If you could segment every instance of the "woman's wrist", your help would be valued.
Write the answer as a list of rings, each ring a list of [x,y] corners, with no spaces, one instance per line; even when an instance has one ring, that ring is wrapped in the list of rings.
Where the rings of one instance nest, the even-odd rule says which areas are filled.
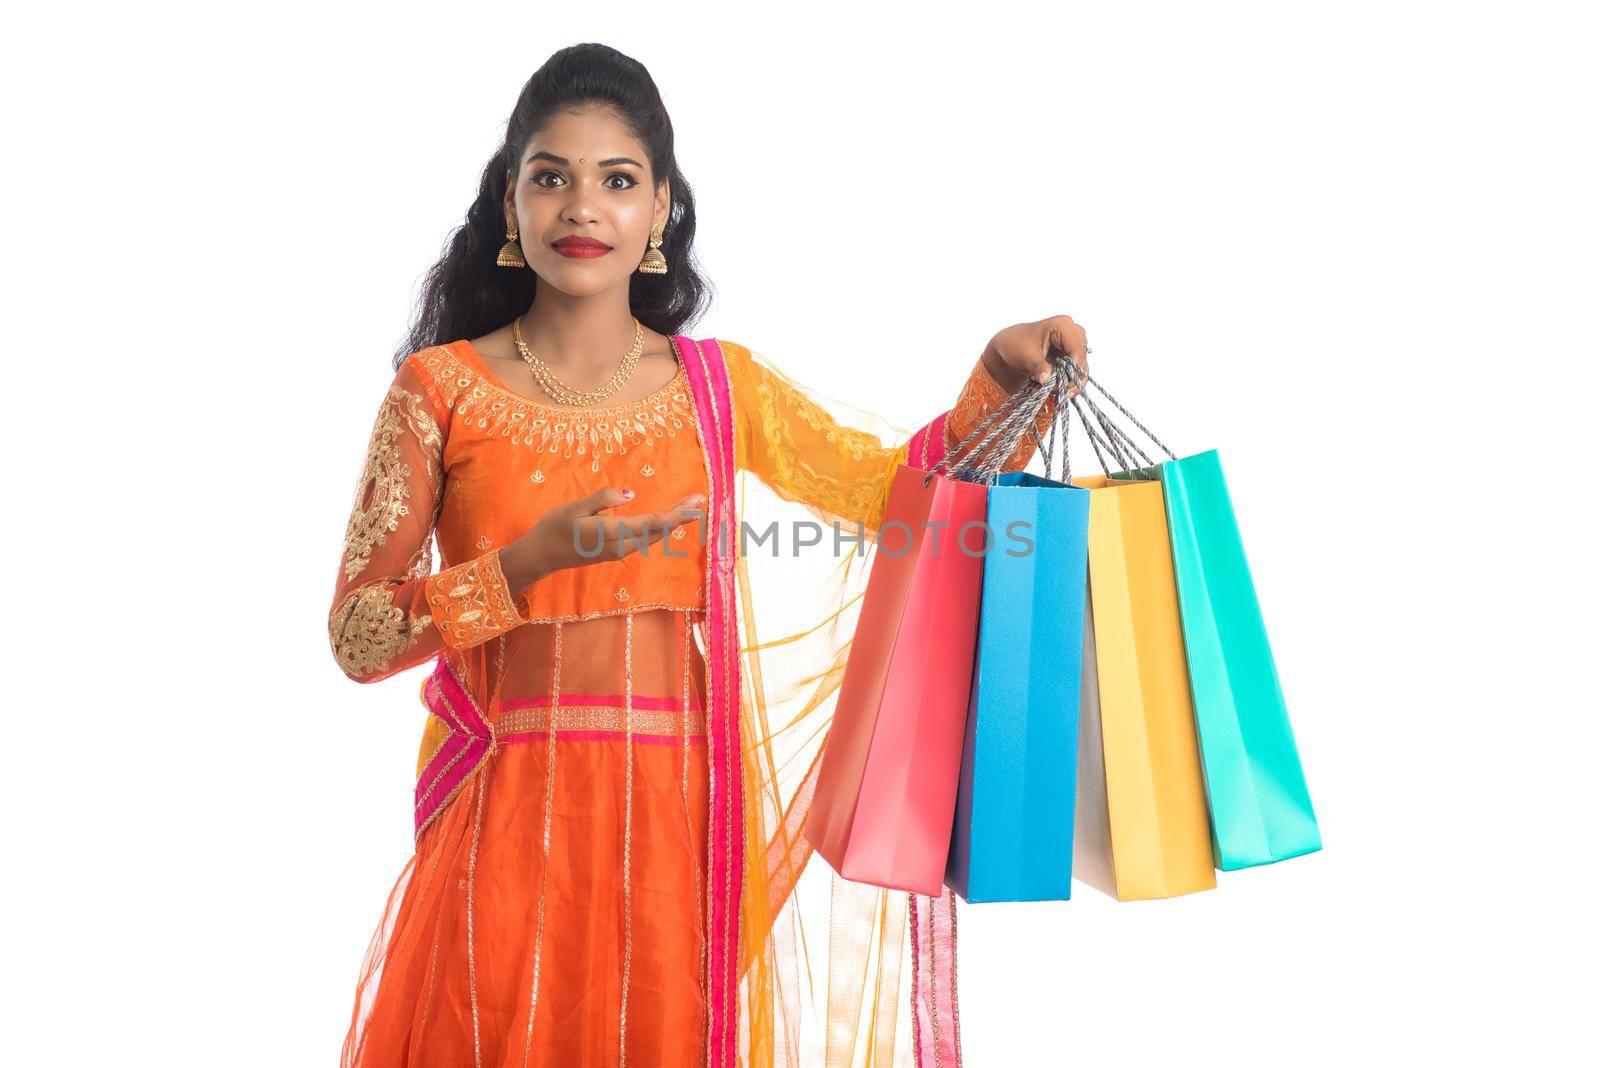
[[[1009,394],[1021,389],[1029,380],[1028,376],[1009,367],[1000,356],[992,341],[982,353],[981,360],[983,366],[992,378]]]
[[[520,597],[526,588],[543,577],[546,572],[538,566],[536,561],[529,559],[529,555],[518,543],[514,542],[498,550],[501,568],[513,597]]]

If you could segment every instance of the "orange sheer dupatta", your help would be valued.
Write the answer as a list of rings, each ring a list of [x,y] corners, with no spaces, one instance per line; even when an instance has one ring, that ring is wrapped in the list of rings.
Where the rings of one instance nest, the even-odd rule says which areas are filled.
[[[926,438],[938,434],[931,459],[959,440],[1007,396],[979,362],[974,365],[950,412],[913,435],[880,417],[802,386],[742,344],[718,340],[727,362],[734,403],[737,513],[746,535],[738,557],[745,835],[741,938],[740,1047],[750,1068],[824,1063],[830,1068],[911,1063],[913,1021],[902,971],[911,950],[907,940],[909,895],[843,880],[824,863],[810,864],[813,849],[802,832],[874,551],[873,536],[881,524],[895,470],[910,459],[927,459]],[[1033,443],[1026,435],[1002,469],[1021,470],[1032,456]],[[1041,434],[1053,413],[1053,404],[1038,417]]]

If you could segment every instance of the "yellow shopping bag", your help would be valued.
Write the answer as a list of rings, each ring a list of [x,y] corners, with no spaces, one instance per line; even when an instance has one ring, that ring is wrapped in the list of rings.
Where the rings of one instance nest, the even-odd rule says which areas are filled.
[[[1081,706],[1074,876],[1119,900],[1165,898],[1216,887],[1211,841],[1163,494],[1159,481],[1076,477],[1072,483],[1090,490],[1088,571],[1089,591]]]

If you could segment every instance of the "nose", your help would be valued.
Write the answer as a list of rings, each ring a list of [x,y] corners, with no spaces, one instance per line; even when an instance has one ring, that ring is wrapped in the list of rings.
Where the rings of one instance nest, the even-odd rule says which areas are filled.
[[[572,224],[580,224],[595,220],[597,217],[590,194],[582,183],[574,183],[570,197],[565,207],[564,220]]]

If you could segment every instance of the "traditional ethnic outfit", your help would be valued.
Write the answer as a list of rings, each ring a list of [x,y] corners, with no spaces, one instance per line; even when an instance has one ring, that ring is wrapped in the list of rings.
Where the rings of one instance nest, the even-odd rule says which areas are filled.
[[[584,409],[532,401],[504,386],[466,339],[426,348],[405,358],[380,405],[349,523],[328,624],[333,653],[349,678],[370,683],[431,661],[420,695],[427,710],[415,795],[415,849],[396,881],[365,959],[341,1062],[344,1068],[637,1065],[846,1065],[863,1048],[869,1064],[891,1065],[901,1028],[896,993],[908,914],[913,937],[912,1040],[897,1047],[920,1065],[957,1064],[953,896],[930,899],[833,880],[826,1012],[801,1003],[806,974],[793,890],[812,853],[801,831],[849,643],[848,615],[868,570],[847,548],[843,566],[810,580],[797,556],[762,561],[737,534],[795,509],[872,542],[898,465],[930,466],[1006,396],[979,360],[953,407],[910,436],[864,429],[874,417],[812,393],[738,343],[673,336],[677,375],[644,400]],[[637,496],[609,516],[664,511],[689,493],[706,493],[706,517],[627,557],[555,571],[512,596],[497,555],[549,508],[607,485],[634,488]],[[762,605],[760,628],[751,586],[763,566],[776,578],[800,579],[808,596],[784,598],[789,615],[829,608],[825,621],[763,643],[757,633],[783,614]],[[1021,469],[1033,452],[1026,438],[1002,467]],[[747,493],[743,472],[766,488]]]

